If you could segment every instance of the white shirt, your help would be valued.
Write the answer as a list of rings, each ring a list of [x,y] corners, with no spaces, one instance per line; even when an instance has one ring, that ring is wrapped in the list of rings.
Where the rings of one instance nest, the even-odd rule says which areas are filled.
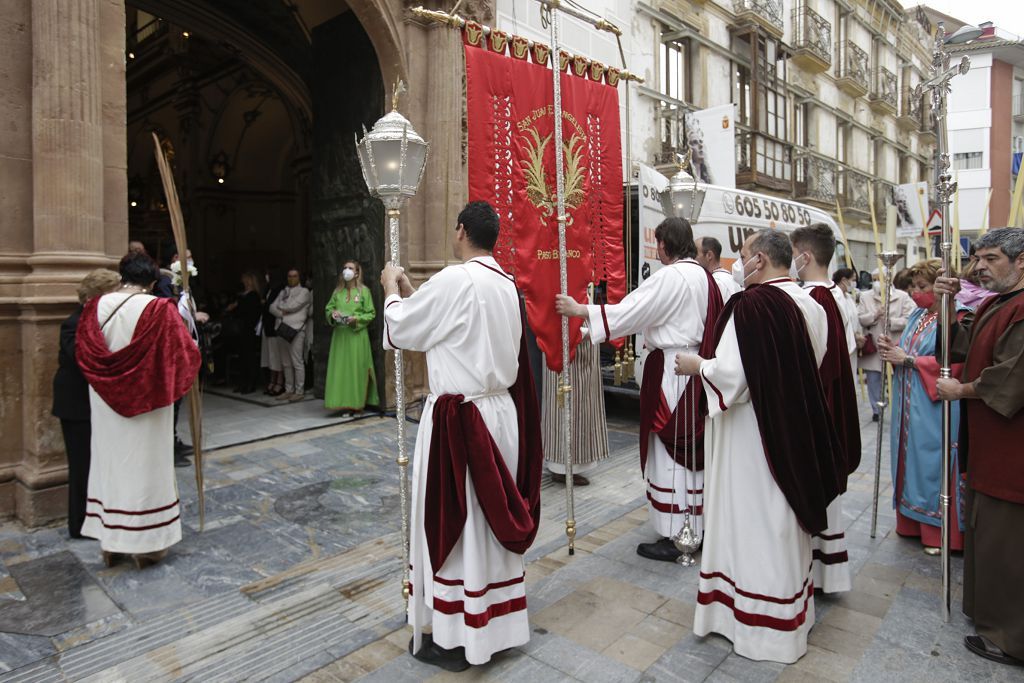
[[[829,290],[835,300],[843,321],[848,352],[851,356],[856,354],[856,331],[858,323],[856,308],[840,287],[830,282],[803,282],[803,288],[808,291],[817,286],[824,287]]]
[[[384,302],[384,348],[426,352],[429,387],[433,395],[462,394],[469,398],[507,389],[513,385],[518,373],[518,359],[522,330],[518,294],[514,283],[491,256],[473,258],[462,264],[452,265],[438,272],[407,299],[392,294]]]
[[[687,349],[695,351],[703,339],[707,311],[708,281],[707,271],[693,259],[684,259],[661,268],[617,304],[587,306],[591,339],[596,345],[610,338],[617,338],[641,332],[648,346],[660,349]]]
[[[711,273],[722,294],[723,303],[728,302],[732,295],[743,290],[733,277],[731,272],[723,268],[718,268]]]

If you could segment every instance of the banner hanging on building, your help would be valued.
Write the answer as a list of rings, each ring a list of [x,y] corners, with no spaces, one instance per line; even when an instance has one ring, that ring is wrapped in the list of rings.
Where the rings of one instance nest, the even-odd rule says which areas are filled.
[[[723,187],[735,188],[736,168],[735,133],[735,104],[725,104],[686,114],[684,118],[686,144],[690,152],[695,177],[702,182]]]
[[[560,290],[560,279],[556,191],[552,73],[547,66],[551,52],[547,47],[496,31],[485,36],[480,26],[468,22],[464,31],[467,89],[469,199],[490,201],[500,216],[501,228],[494,254],[500,265],[515,278],[525,297],[529,322],[552,371],[561,371],[561,319],[554,309],[555,296]],[[615,303],[624,295],[622,164],[616,70],[563,53],[559,59],[562,70],[561,88],[568,292],[579,301],[585,301],[587,284],[606,281],[608,302]],[[581,339],[580,319],[570,319],[570,354]]]
[[[925,180],[917,183],[909,183],[895,186],[892,191],[892,196],[888,204],[896,206],[897,220],[896,234],[898,238],[914,238],[924,235],[928,212],[929,203],[928,198],[928,184]]]

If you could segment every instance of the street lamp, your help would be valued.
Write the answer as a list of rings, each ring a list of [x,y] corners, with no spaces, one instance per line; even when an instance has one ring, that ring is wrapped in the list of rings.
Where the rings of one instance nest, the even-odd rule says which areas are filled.
[[[925,91],[930,91],[936,137],[935,160],[936,183],[935,187],[936,203],[940,208],[942,219],[941,243],[942,267],[947,274],[951,274],[952,231],[949,219],[950,199],[958,184],[951,181],[947,126],[945,119],[950,82],[953,76],[966,74],[970,67],[970,59],[965,54],[957,65],[950,67],[950,55],[945,46],[967,43],[981,36],[982,29],[967,24],[948,37],[943,23],[939,22],[933,47],[932,77],[915,87],[915,100],[920,102]],[[942,617],[949,622],[951,601],[949,536],[950,532],[951,448],[951,402],[945,399],[942,403],[942,442],[940,503],[942,508],[941,541],[942,585]],[[950,338],[952,321],[952,297],[944,293],[941,298],[940,319],[940,378],[951,378]]]
[[[392,110],[376,122],[368,133],[363,127],[364,138],[360,141],[356,135],[356,148],[363,176],[371,196],[381,199],[386,209],[389,222],[389,239],[390,261],[396,265],[400,264],[399,221],[401,208],[405,201],[415,195],[424,172],[429,145],[413,128],[410,122],[397,111],[398,96],[405,88],[400,80],[393,91]],[[407,602],[410,592],[408,577],[409,559],[409,499],[407,469],[409,461],[405,437],[405,400],[403,352],[397,348],[394,352],[394,364],[398,452],[397,463],[400,469],[400,495],[403,557],[402,562],[402,593]]]

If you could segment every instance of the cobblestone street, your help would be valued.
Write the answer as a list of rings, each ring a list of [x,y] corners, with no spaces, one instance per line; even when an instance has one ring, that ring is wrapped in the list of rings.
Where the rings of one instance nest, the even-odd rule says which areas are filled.
[[[93,541],[69,541],[63,526],[28,532],[9,522],[0,531],[0,680],[34,681],[251,680],[290,681],[407,681],[453,677],[408,657],[399,586],[399,527],[393,420],[372,417],[213,451],[207,462],[207,526],[199,534],[192,469],[177,471],[186,536],[161,565],[140,572],[125,563],[107,570]],[[1020,680],[1021,672],[984,661],[965,651],[960,640],[971,629],[959,611],[959,557],[953,558],[956,584],[952,622],[943,625],[939,612],[940,560],[922,553],[918,542],[896,537],[885,461],[878,538],[869,539],[875,426],[864,412],[864,459],[844,504],[855,590],[840,597],[816,597],[817,619],[808,654],[793,666],[754,662],[732,654],[726,639],[691,635],[698,569],[647,561],[635,555],[636,543],[653,539],[645,523],[643,488],[637,473],[635,407],[613,407],[609,434],[612,456],[591,475],[592,486],[576,489],[577,553],[569,558],[564,545],[565,490],[544,478],[542,527],[528,556],[527,590],[533,635],[529,645],[500,654],[488,665],[456,676],[462,680],[709,681],[888,681]]]

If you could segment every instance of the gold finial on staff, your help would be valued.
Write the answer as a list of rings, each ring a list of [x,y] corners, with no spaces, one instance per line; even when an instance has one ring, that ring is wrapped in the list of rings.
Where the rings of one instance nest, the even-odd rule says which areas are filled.
[[[397,111],[399,96],[407,91],[406,87],[403,81],[400,78],[395,84],[393,88],[392,99],[392,111]]]

